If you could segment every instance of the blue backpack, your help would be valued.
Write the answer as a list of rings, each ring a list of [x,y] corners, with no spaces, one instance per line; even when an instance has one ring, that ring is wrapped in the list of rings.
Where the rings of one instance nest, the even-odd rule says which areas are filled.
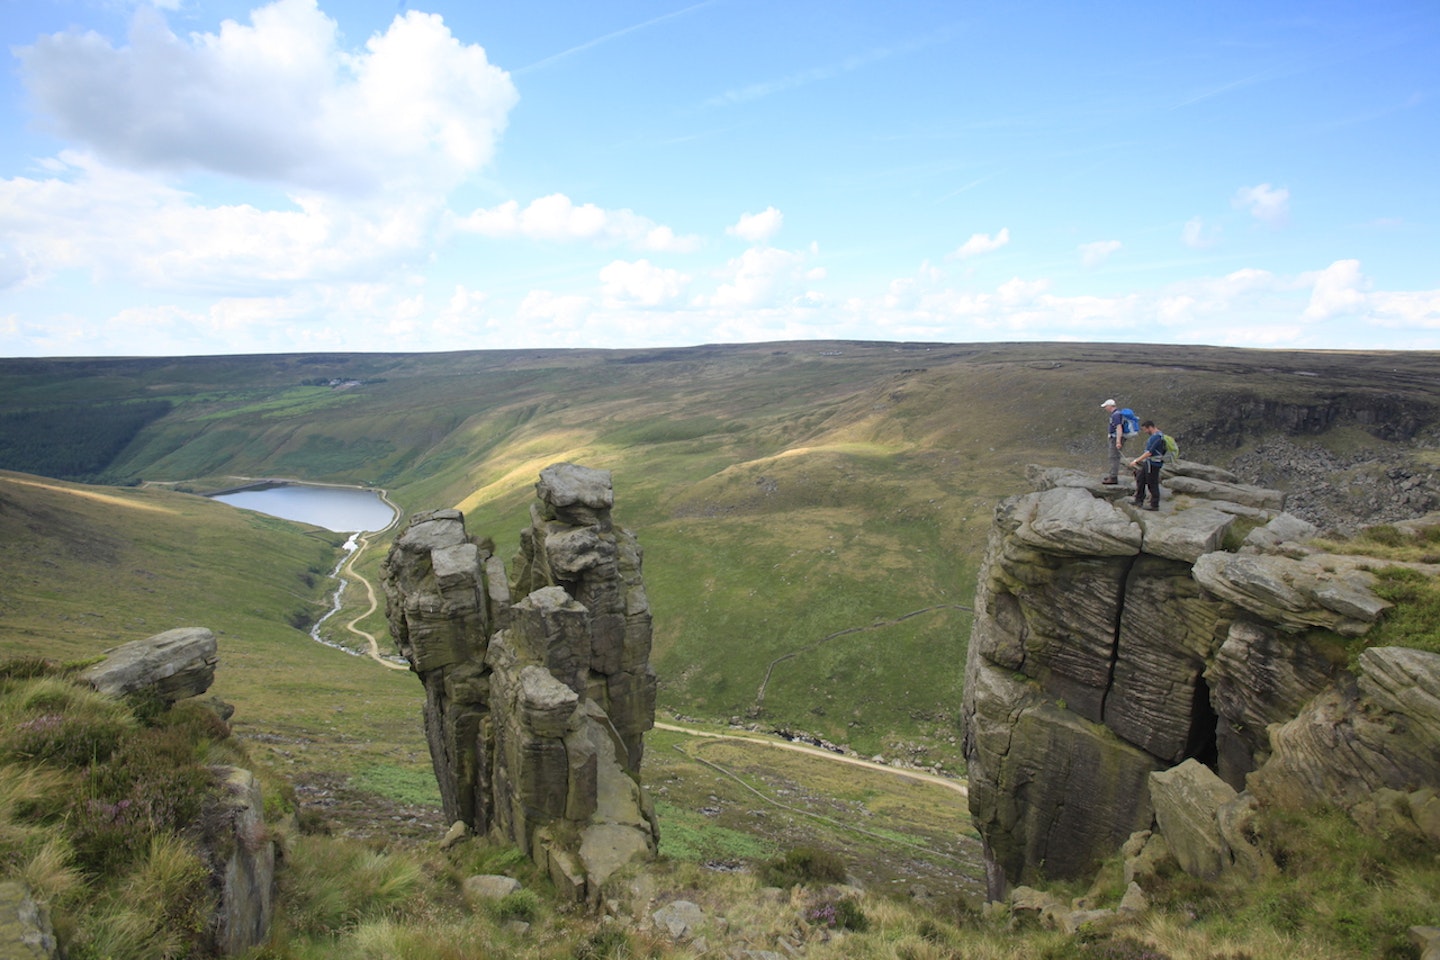
[[[1124,437],[1129,437],[1136,436],[1140,431],[1140,422],[1138,417],[1129,407],[1123,408],[1119,411],[1123,419],[1123,424],[1122,428]]]

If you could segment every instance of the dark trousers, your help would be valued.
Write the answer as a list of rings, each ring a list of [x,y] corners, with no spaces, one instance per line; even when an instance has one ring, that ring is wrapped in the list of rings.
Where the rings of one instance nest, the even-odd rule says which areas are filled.
[[[1160,477],[1163,463],[1158,463],[1152,460],[1145,460],[1139,464],[1136,477],[1135,503],[1143,503],[1147,489],[1149,493],[1149,501],[1152,506],[1158,506],[1160,498]]]

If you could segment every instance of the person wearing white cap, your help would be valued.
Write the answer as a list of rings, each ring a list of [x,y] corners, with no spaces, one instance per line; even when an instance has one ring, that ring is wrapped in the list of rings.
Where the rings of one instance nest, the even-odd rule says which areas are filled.
[[[1107,433],[1107,444],[1109,456],[1108,473],[1101,479],[1103,484],[1112,485],[1116,484],[1121,461],[1125,429],[1124,418],[1113,398],[1102,402],[1101,407],[1110,415]]]

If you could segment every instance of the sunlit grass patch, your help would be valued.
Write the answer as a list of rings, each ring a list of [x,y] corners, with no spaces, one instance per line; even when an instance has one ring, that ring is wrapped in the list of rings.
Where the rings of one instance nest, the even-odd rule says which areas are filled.
[[[391,764],[376,764],[362,767],[351,777],[351,783],[359,789],[382,796],[400,803],[414,805],[440,806],[441,798],[432,768],[403,767]]]
[[[655,804],[660,827],[660,854],[674,860],[700,863],[714,861],[734,862],[739,861],[751,862],[774,855],[774,846],[757,836],[717,825],[703,813],[685,809],[664,801]]]

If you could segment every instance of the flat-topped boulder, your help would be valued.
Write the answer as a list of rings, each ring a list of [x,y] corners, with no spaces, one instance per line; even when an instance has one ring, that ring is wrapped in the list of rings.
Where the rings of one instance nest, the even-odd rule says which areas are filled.
[[[197,696],[210,688],[219,661],[216,638],[211,630],[201,627],[182,627],[124,644],[106,651],[104,660],[86,669],[79,677],[98,692],[111,696],[124,696],[150,691],[167,703]]]

